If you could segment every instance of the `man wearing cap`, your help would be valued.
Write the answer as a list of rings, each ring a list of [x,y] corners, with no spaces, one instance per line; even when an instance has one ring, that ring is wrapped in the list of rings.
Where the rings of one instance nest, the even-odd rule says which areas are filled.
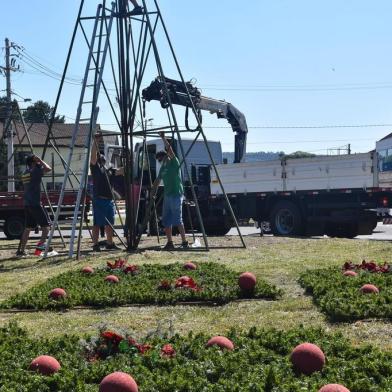
[[[174,249],[174,246],[172,238],[172,227],[177,226],[182,239],[181,247],[186,248],[190,247],[186,239],[182,216],[182,207],[184,192],[181,176],[181,165],[172,148],[165,136],[164,132],[160,132],[160,136],[165,144],[165,151],[159,151],[156,155],[156,159],[161,163],[161,167],[158,176],[153,185],[152,195],[154,195],[162,179],[164,186],[164,197],[162,215],[162,221],[164,226],[167,239],[167,243],[164,248],[166,250],[170,250]]]
[[[46,210],[41,206],[41,181],[44,174],[50,172],[52,169],[48,164],[35,155],[32,155],[26,158],[26,169],[22,176],[22,181],[24,188],[24,197],[25,229],[22,235],[16,255],[19,257],[25,257],[28,255],[25,249],[31,230],[34,230],[37,226],[41,226],[42,234],[40,240],[36,246],[36,250],[40,253],[45,249],[45,244],[51,223]]]
[[[92,231],[93,251],[100,252],[101,248],[99,242],[100,227],[104,227],[106,235],[106,244],[105,246],[107,250],[117,250],[119,249],[113,241],[113,231],[112,227],[115,222],[115,205],[113,199],[113,190],[110,181],[110,177],[113,175],[123,175],[123,168],[117,169],[113,174],[113,170],[108,170],[105,165],[106,164],[106,160],[105,156],[100,154],[97,148],[98,145],[103,144],[103,138],[101,133],[97,133],[92,146],[90,164],[93,186],[93,227]]]

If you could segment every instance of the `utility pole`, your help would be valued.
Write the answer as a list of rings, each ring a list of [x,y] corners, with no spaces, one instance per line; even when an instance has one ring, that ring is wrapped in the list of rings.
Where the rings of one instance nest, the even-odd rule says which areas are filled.
[[[8,192],[15,192],[15,182],[14,153],[13,136],[14,136],[12,128],[12,118],[11,120],[12,112],[11,83],[11,75],[10,52],[10,45],[9,40],[7,37],[5,40],[5,55],[6,65],[5,70],[6,80],[7,102],[7,114],[5,123],[7,128],[5,128],[6,134],[4,135],[7,139],[7,146],[8,176]]]

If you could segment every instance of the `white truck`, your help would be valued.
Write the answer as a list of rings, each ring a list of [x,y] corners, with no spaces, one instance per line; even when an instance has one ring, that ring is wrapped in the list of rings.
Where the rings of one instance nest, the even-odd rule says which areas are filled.
[[[274,235],[324,235],[352,238],[360,234],[370,234],[377,225],[377,209],[381,207],[389,207],[392,201],[392,178],[388,178],[379,171],[379,160],[377,151],[367,153],[333,156],[318,156],[313,158],[293,159],[281,159],[272,161],[219,165],[218,172],[237,215],[242,218],[251,218],[258,222],[268,221]],[[222,198],[222,192],[215,175],[211,171],[211,196],[218,199]]]

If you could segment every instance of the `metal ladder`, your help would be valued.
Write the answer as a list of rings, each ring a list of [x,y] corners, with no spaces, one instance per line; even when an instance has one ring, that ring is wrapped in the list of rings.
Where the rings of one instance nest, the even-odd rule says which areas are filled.
[[[74,126],[66,168],[64,175],[56,213],[46,246],[44,257],[46,257],[52,241],[55,227],[58,225],[61,209],[63,203],[66,185],[70,174],[70,166],[73,158],[75,145],[81,124],[89,124],[89,131],[86,137],[84,145],[87,153],[85,159],[83,170],[74,211],[70,243],[69,256],[72,257],[74,252],[74,244],[81,203],[86,191],[92,142],[96,131],[96,126],[99,109],[97,105],[99,95],[101,87],[106,58],[109,47],[111,31],[116,10],[116,5],[113,1],[109,18],[106,14],[107,9],[100,4],[97,9],[91,40],[89,46],[89,52],[82,85],[81,93]],[[89,97],[87,92],[92,92]],[[84,112],[86,117],[82,117]],[[80,216],[81,221],[84,216]],[[104,30],[105,34],[101,34]]]

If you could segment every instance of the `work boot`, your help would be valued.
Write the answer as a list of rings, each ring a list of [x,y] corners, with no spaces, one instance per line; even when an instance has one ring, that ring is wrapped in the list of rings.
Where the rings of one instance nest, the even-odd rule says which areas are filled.
[[[189,242],[187,241],[183,241],[181,245],[181,248],[184,249],[188,249],[189,247]]]
[[[136,7],[131,11],[127,14],[130,16],[142,15],[143,13],[143,8],[141,6],[137,6],[139,7]]]
[[[101,252],[101,248],[99,244],[94,244],[92,248],[93,252]]]
[[[164,247],[163,246],[163,250],[169,251],[167,250],[173,250],[175,249],[174,245],[172,241],[168,241]]]
[[[25,251],[18,250],[16,253],[16,257],[20,258],[24,258],[28,257],[28,253]]]
[[[114,243],[109,244],[109,243],[105,246],[106,250],[121,250],[121,248],[120,248]]]

